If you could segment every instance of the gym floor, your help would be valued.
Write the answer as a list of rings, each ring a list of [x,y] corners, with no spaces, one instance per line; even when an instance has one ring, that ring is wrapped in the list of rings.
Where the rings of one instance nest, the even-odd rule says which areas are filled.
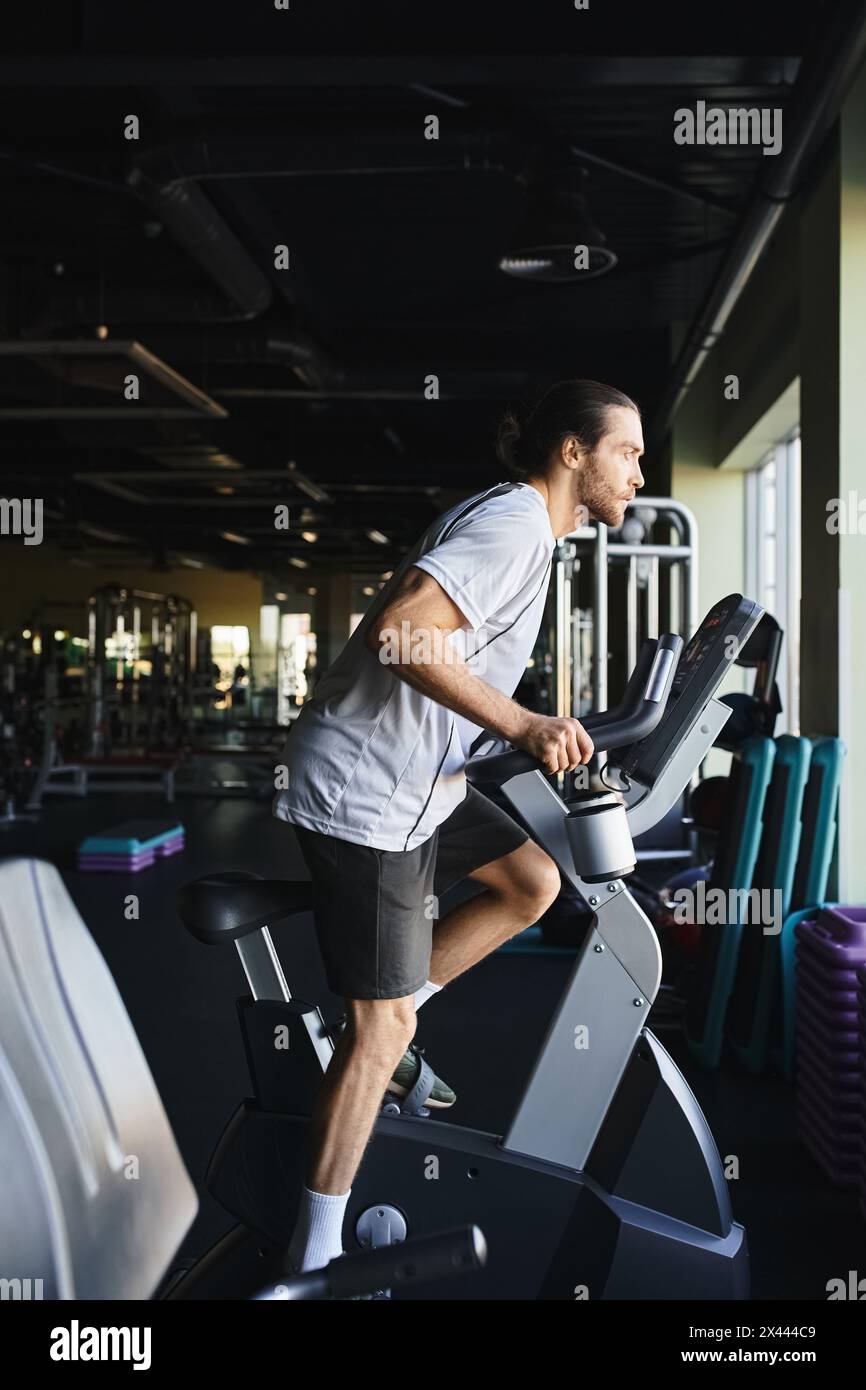
[[[244,799],[183,799],[170,809],[150,795],[50,801],[37,822],[2,829],[0,854],[27,853],[57,863],[77,906],[107,960],[139,1036],[191,1176],[199,1188],[211,1149],[226,1119],[249,1085],[233,1003],[246,985],[234,950],[201,946],[184,931],[174,912],[174,893],[181,884],[212,869],[240,868],[276,877],[307,877],[291,828],[274,821],[267,802]],[[703,1108],[722,1155],[737,1154],[742,1176],[731,1185],[735,1217],[747,1227],[754,1300],[826,1300],[826,1282],[863,1266],[866,1255],[866,1225],[853,1194],[833,1189],[796,1137],[793,1088],[780,1081],[741,1074],[729,1060],[718,1074],[700,1072],[675,1033],[659,1032]],[[563,954],[498,954],[452,985],[420,1013],[418,1039],[434,1066],[459,1094],[454,1120],[471,1127],[502,1132],[570,968],[571,958]],[[133,817],[160,817],[175,812],[187,831],[185,852],[135,876],[81,873],[75,869],[75,848],[84,836]],[[327,1018],[339,1013],[339,1002],[325,987],[310,916],[273,929],[292,993],[319,1001]],[[180,1256],[198,1255],[231,1224],[225,1213],[200,1189],[201,1209]],[[126,920],[123,901],[130,892],[139,896],[140,920]]]

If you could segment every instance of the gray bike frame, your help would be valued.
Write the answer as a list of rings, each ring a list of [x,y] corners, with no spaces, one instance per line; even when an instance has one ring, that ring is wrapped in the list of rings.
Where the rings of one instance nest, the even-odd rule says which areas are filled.
[[[590,885],[576,875],[564,823],[568,808],[540,771],[514,777],[502,785],[502,793],[532,829],[533,834],[594,912],[593,921],[502,1144],[506,1150],[575,1169],[583,1169],[659,988],[662,957],[654,928],[620,879]],[[678,799],[730,715],[730,707],[711,699],[650,788],[636,788],[626,807],[632,837],[654,826]],[[235,940],[236,947],[254,999],[292,1000],[268,927]],[[304,1024],[324,1073],[334,1050],[318,1008],[310,1008],[303,1013]]]
[[[661,978],[661,954],[655,930],[620,878],[596,885],[585,883],[575,872],[565,825],[567,807],[541,772],[530,772],[511,779],[500,790],[596,914],[503,1143],[506,1149],[582,1170],[656,996]],[[651,788],[641,790],[626,807],[632,837],[655,825],[677,800],[731,713],[729,706],[711,699]]]

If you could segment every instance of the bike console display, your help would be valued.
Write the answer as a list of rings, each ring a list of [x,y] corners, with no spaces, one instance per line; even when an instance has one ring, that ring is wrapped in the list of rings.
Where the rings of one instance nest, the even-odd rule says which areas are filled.
[[[681,654],[662,718],[646,737],[610,753],[609,762],[645,786],[652,786],[682,741],[686,737],[717,690],[730,666],[734,663],[763,615],[764,610],[760,605],[738,594],[732,594],[714,605],[690,640]]]
[[[671,634],[645,641],[620,703],[611,710],[591,713],[580,719],[585,730],[592,737],[596,751],[609,750],[608,762],[647,787],[652,786],[713,697],[730,665],[735,661],[763,615],[762,606],[735,593],[715,604],[683,650],[682,638]],[[506,752],[473,757],[465,766],[468,781],[498,783],[541,766],[538,761],[523,751],[513,749]]]

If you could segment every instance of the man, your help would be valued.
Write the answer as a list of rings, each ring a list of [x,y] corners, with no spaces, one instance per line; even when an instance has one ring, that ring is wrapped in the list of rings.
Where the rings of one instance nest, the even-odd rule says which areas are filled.
[[[577,719],[533,714],[511,699],[532,652],[541,622],[556,539],[573,531],[587,515],[614,528],[622,524],[627,504],[644,482],[639,464],[644,447],[639,409],[623,392],[596,382],[570,379],[552,387],[522,424],[510,411],[500,426],[496,450],[515,481],[499,484],[439,517],[404,560],[304,707],[287,743],[288,788],[275,796],[274,815],[293,824],[314,885],[314,916],[330,989],[346,1000],[346,1019],[312,1116],[307,1178],[288,1259],[295,1270],[317,1269],[342,1252],[342,1222],[351,1187],[386,1089],[405,1095],[417,1078],[421,1061],[412,1046],[418,1006],[543,914],[560,890],[557,866],[505,812],[467,784],[463,770],[473,740],[485,729],[537,757],[550,773],[574,769],[591,758],[593,745]],[[484,888],[436,922],[437,895],[467,876]],[[455,1095],[437,1078],[427,1105],[444,1108]]]

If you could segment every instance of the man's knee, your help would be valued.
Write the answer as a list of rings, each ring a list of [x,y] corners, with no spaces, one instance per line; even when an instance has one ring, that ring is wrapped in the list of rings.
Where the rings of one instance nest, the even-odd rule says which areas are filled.
[[[527,856],[519,874],[515,876],[514,885],[515,900],[528,925],[537,921],[557,898],[561,888],[560,872],[554,862],[538,845],[532,844],[531,851]]]
[[[346,1000],[348,1040],[359,1054],[381,1060],[383,1065],[396,1065],[415,1035],[416,1023],[414,995],[398,999],[382,1000]]]

